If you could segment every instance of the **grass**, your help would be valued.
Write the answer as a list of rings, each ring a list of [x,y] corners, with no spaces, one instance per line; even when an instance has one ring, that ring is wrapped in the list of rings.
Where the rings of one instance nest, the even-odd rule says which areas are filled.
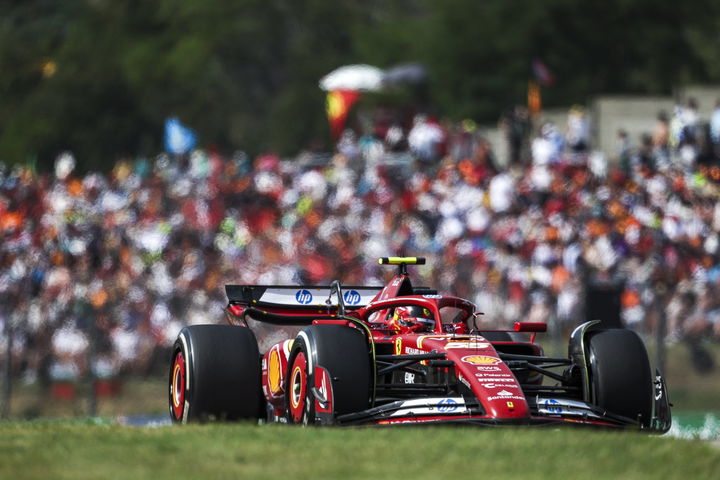
[[[53,398],[51,390],[38,384],[26,385],[15,382],[11,404],[11,419],[87,417],[90,403],[89,397],[90,387],[85,381],[74,385],[75,389],[74,399]],[[121,381],[122,389],[115,395],[97,397],[96,415],[104,417],[113,416],[145,414],[154,415],[167,413],[167,379],[163,376],[146,378],[129,378]]]
[[[717,479],[720,475],[720,447],[706,442],[642,435],[638,433],[564,429],[483,429],[458,427],[416,428],[295,428],[286,426],[228,425],[198,425],[158,428],[135,428],[66,422],[35,421],[0,424],[0,478],[15,479],[159,479],[248,478],[336,479],[395,478],[421,479],[486,477],[507,479],[606,478],[640,479],[671,478]]]
[[[720,410],[720,344],[707,344],[706,347],[715,359],[715,367],[713,371],[704,374],[699,372],[692,367],[689,350],[686,345],[678,344],[669,348],[667,352],[666,368],[664,373],[668,386],[670,399],[676,409],[681,411],[710,410]],[[654,354],[650,352],[652,359]]]

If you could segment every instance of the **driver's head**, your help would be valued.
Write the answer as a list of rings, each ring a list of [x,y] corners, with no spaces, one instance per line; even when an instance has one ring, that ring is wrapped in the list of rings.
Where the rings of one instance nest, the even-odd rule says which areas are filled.
[[[432,331],[435,326],[435,321],[432,312],[427,308],[415,305],[404,306],[396,307],[393,316],[392,323],[402,331],[407,332],[425,332]]]

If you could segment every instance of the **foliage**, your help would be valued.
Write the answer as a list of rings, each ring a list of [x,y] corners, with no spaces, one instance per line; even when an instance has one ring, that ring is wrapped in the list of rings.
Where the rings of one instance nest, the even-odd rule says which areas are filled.
[[[49,166],[60,151],[73,150],[83,168],[105,170],[120,156],[152,155],[161,149],[163,121],[173,115],[197,131],[202,143],[227,151],[242,149],[252,154],[273,149],[286,154],[329,141],[322,94],[317,81],[332,69],[348,63],[370,63],[383,68],[409,61],[423,62],[430,72],[428,87],[417,100],[449,117],[493,121],[506,106],[524,102],[532,59],[541,59],[556,76],[556,85],[543,90],[546,106],[582,102],[595,93],[672,93],[673,87],[690,82],[720,81],[720,4],[711,0],[679,3],[668,0],[543,0],[453,0],[327,1],[315,0],[170,1],[114,0],[29,0],[22,2],[0,1],[0,161],[23,162],[37,156],[40,166]]]

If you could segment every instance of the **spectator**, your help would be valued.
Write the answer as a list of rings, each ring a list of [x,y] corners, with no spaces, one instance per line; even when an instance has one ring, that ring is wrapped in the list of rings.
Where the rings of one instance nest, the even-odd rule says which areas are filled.
[[[407,136],[399,124],[392,124],[381,139],[345,134],[336,154],[323,161],[286,161],[274,155],[261,155],[253,162],[239,154],[230,159],[198,151],[187,157],[158,156],[154,161],[119,162],[110,174],[75,175],[72,155],[61,154],[53,176],[20,168],[0,170],[0,323],[14,326],[13,366],[28,382],[84,375],[91,369],[97,374],[147,373],[168,348],[183,325],[222,319],[225,283],[266,284],[328,283],[337,278],[350,284],[379,284],[387,273],[370,260],[393,252],[428,255],[429,267],[417,270],[418,281],[477,301],[486,327],[506,327],[519,318],[548,319],[554,331],[566,332],[582,319],[583,280],[595,273],[624,280],[623,317],[626,325],[643,333],[653,332],[652,313],[660,305],[670,316],[669,341],[692,337],[720,339],[719,182],[716,166],[682,162],[688,133],[672,124],[693,125],[692,116],[676,114],[669,123],[659,114],[656,130],[635,147],[626,134],[619,135],[620,168],[610,168],[594,151],[588,168],[568,160],[579,151],[583,128],[565,140],[553,124],[545,124],[531,141],[530,168],[497,169],[490,146],[477,127],[467,124],[451,127],[449,136],[439,124],[419,115]],[[422,161],[404,166],[400,176],[381,161],[386,152],[403,153],[405,137],[411,154]],[[659,277],[672,288],[660,298],[650,286]],[[94,360],[88,359],[90,344],[95,346]],[[6,328],[0,343],[7,346]],[[711,118],[709,135],[716,135]]]

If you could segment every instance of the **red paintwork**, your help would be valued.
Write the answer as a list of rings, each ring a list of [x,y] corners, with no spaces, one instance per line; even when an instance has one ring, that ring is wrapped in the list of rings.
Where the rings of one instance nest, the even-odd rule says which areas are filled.
[[[480,336],[461,336],[450,334],[408,334],[395,337],[396,354],[410,354],[429,353],[433,351],[446,353],[448,360],[453,360],[458,379],[472,390],[483,406],[484,410],[493,418],[506,419],[529,418],[530,411],[520,386],[511,370],[500,360],[492,344]]]
[[[327,402],[324,404],[317,399],[315,399],[315,411],[319,413],[332,413],[334,408],[333,401],[332,383],[328,371],[324,368],[316,366],[314,370],[314,387],[326,398]]]
[[[286,378],[288,371],[288,358],[292,340],[286,340],[272,346],[264,356],[261,363],[262,371],[262,386],[263,392],[267,400],[276,410],[276,414],[281,415],[284,409],[286,386]],[[271,373],[272,368],[276,369]]]
[[[547,331],[547,323],[543,322],[514,322],[514,330],[517,332],[528,332],[541,333]]]
[[[318,320],[314,320],[312,321],[312,325],[318,325],[322,324],[327,325],[338,325],[351,327],[353,324],[352,322],[345,320],[334,320],[320,319]]]
[[[376,344],[392,345],[394,354],[446,353],[446,360],[453,361],[458,381],[470,389],[482,404],[484,415],[461,414],[450,416],[398,416],[370,422],[380,424],[437,422],[462,420],[495,421],[518,424],[549,420],[545,417],[531,417],[529,407],[519,383],[509,367],[502,362],[494,346],[481,335],[468,335],[467,321],[477,310],[474,304],[458,297],[442,295],[397,295],[409,281],[407,275],[398,275],[367,305],[347,313],[347,317],[352,317],[367,324]],[[308,360],[303,352],[299,352],[288,367],[288,360],[292,339],[272,346],[262,357],[262,386],[264,395],[279,418],[289,414],[290,422],[301,423],[308,399]],[[403,328],[391,322],[391,313],[395,307],[410,304],[430,309],[435,319],[435,326],[432,332],[416,332],[411,328]],[[316,310],[298,309],[291,306],[278,306],[266,309],[270,312],[289,316],[300,315],[316,315],[313,324],[343,325],[354,328],[354,322],[337,318],[337,311],[331,307]],[[505,344],[522,345],[539,356],[543,350],[534,343],[534,333],[546,330],[546,323],[517,322],[515,331],[533,333],[530,343],[514,342],[493,342],[498,345]],[[331,374],[316,365],[312,385],[321,391],[330,392],[330,402],[332,389]],[[463,312],[457,323],[443,323],[440,311],[445,307],[453,307]],[[550,421],[604,425],[613,424],[591,419],[565,419],[555,418]],[[239,318],[245,313],[246,306],[230,305],[227,312]],[[320,412],[332,412],[332,405],[323,405],[315,398],[315,411]]]

